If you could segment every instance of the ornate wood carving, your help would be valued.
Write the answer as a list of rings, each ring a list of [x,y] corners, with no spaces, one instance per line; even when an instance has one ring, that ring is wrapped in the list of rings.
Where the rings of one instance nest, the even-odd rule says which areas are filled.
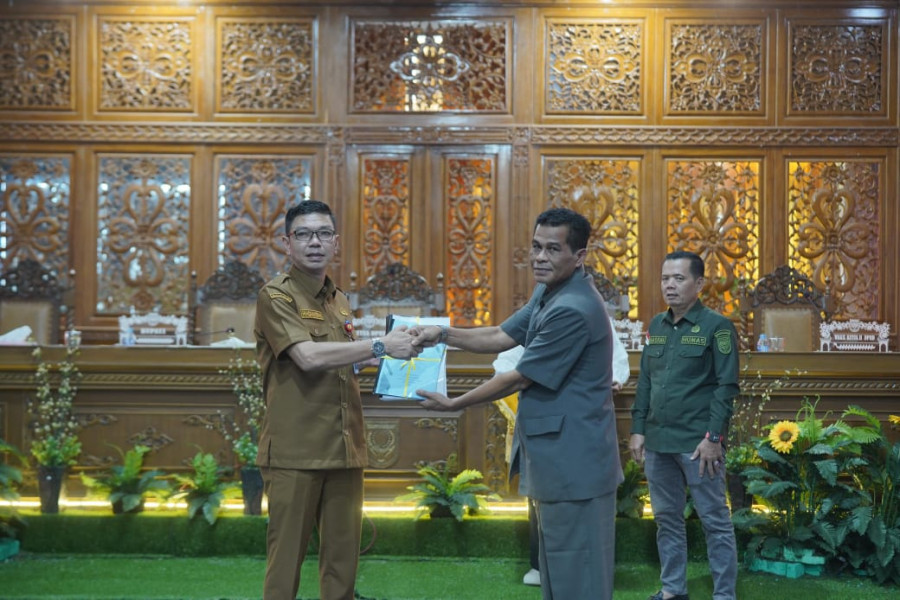
[[[763,93],[765,88],[762,76],[766,58],[764,51],[765,33],[764,25],[759,23],[747,24],[721,21],[719,22],[683,23],[673,22],[668,24],[668,58],[669,112],[676,114],[704,113],[759,114],[763,112]]]
[[[352,21],[351,112],[357,112],[508,112],[508,42],[511,38],[511,21],[497,20],[374,21],[356,20]]]
[[[193,20],[188,18],[128,18],[100,16],[97,55],[101,58],[98,73],[99,111],[146,111],[189,112],[195,110],[192,88],[195,84],[192,57]]]
[[[759,253],[760,161],[752,160],[693,161],[667,160],[668,250],[691,250],[704,258],[707,284],[703,297],[704,303],[726,315],[738,316],[740,307],[734,290],[740,278],[755,280],[758,275]]]
[[[827,24],[791,23],[789,25],[790,47],[790,79],[789,96],[790,112],[797,114],[832,114],[881,115],[886,114],[884,88],[887,81],[886,65],[893,63],[888,59],[886,41],[890,36],[885,23],[871,25],[843,23]]]
[[[634,279],[638,276],[637,244],[640,209],[639,202],[641,194],[641,165],[640,160],[591,158],[587,157],[567,158],[553,157],[545,159],[546,171],[546,192],[550,206],[562,206],[570,208],[587,217],[591,224],[591,237],[589,241],[585,263],[612,279]]]
[[[788,205],[789,246],[792,266],[810,276],[818,288],[829,292],[836,303],[834,317],[842,319],[876,320],[880,312],[878,286],[872,283],[879,280],[881,271],[880,216],[884,166],[880,160],[856,160],[852,161],[789,161],[787,168],[789,174]]]
[[[363,212],[362,251],[366,279],[394,263],[409,264],[410,255],[410,210],[411,206],[410,191],[412,167],[411,156],[406,155],[392,156],[363,156],[361,160],[361,207]]]
[[[449,262],[447,292],[449,312],[453,317],[453,324],[459,326],[492,325],[493,283],[494,209],[496,182],[496,156],[446,157],[444,189],[447,209],[447,258]]]
[[[391,263],[386,268],[372,276],[361,289],[359,293],[359,302],[362,306],[373,303],[386,303],[408,301],[415,301],[430,306],[434,299],[434,293],[425,278],[401,263]]]
[[[458,441],[459,425],[459,419],[454,417],[434,418],[428,417],[415,420],[415,426],[422,429],[438,429],[449,435],[454,442]]]
[[[396,464],[399,457],[400,443],[400,419],[366,418],[366,438],[370,468],[385,469],[392,467]]]
[[[676,127],[542,126],[536,125],[529,128],[534,145],[569,145],[664,146],[681,147],[704,146],[799,147],[874,147],[897,146],[900,142],[897,128],[756,128],[718,127],[710,128]],[[48,142],[155,142],[180,143],[325,144],[334,128],[309,125],[220,125],[204,124],[68,123],[10,122],[0,122],[0,141],[30,142],[38,139]],[[381,143],[442,145],[511,143],[517,128],[489,126],[455,127],[439,126],[431,127],[361,126],[345,128],[344,141],[348,144]]]
[[[308,156],[245,156],[224,155],[216,157],[218,203],[219,257],[223,264],[234,261],[242,262],[259,271],[266,280],[284,269],[287,263],[282,242],[284,231],[284,216],[288,207],[301,199],[309,199],[311,188],[313,158]]]
[[[315,21],[311,19],[223,19],[218,21],[219,53],[218,85],[217,94],[219,112],[270,112],[313,113],[315,109]]]
[[[627,20],[549,20],[546,25],[546,72],[545,109],[548,114],[639,114],[643,113],[642,81],[644,73],[644,47],[645,27],[643,19]]]
[[[0,17],[0,99],[0,110],[74,110],[73,67],[72,63],[74,18],[69,16],[37,18]]]
[[[187,309],[190,205],[191,193],[191,157],[174,155],[145,155],[137,157],[118,155],[104,155],[99,158],[98,189],[98,272],[96,307],[100,314],[126,314],[132,306],[139,312],[147,312],[158,306],[161,314],[185,313]]]
[[[69,262],[69,218],[71,157],[48,155],[40,156],[0,155],[0,231],[4,231],[3,251],[0,255],[0,267],[6,271],[18,260],[34,259],[53,272],[63,281],[67,278]]]

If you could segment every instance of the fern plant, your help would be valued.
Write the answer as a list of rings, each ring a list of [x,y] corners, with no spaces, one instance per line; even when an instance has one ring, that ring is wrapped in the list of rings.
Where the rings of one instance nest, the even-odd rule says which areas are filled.
[[[200,513],[210,525],[215,523],[221,506],[225,498],[235,496],[240,493],[235,482],[222,480],[228,470],[220,466],[213,455],[209,453],[198,452],[192,460],[193,473],[189,475],[175,475],[175,479],[180,485],[179,489],[172,497],[177,499],[184,498],[188,505],[188,516],[191,520]]]
[[[451,470],[453,462],[452,457],[440,469],[430,464],[422,464],[417,472],[422,481],[406,488],[411,492],[395,498],[400,502],[414,501],[418,510],[417,518],[429,513],[431,517],[454,517],[458,521],[462,521],[465,514],[473,514],[487,509],[487,501],[501,499],[486,484],[476,482],[483,477],[477,469],[466,469],[453,476]]]
[[[162,496],[170,490],[168,482],[160,478],[162,471],[154,469],[142,472],[144,457],[151,449],[147,446],[138,444],[124,453],[119,447],[109,444],[117,450],[122,458],[122,464],[113,466],[106,472],[94,477],[81,473],[81,479],[88,488],[106,492],[114,513],[126,513],[139,512],[142,508],[144,497],[154,492]]]
[[[649,492],[641,465],[632,459],[628,459],[623,469],[624,479],[617,489],[617,515],[622,517],[639,519],[643,517],[644,507],[649,497]]]

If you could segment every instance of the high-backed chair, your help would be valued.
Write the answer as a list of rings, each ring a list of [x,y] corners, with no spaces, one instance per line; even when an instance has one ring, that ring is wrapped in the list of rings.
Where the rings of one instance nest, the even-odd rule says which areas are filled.
[[[825,317],[826,321],[831,317],[827,312],[827,298],[808,277],[788,265],[781,265],[772,272],[760,278],[754,288],[745,292],[741,300],[741,317],[743,329],[747,331],[746,323],[752,312],[753,341],[758,340],[760,334],[765,333],[768,338],[777,337],[784,339],[784,351],[803,352],[819,350],[819,325]]]
[[[39,262],[33,259],[23,259],[15,266],[0,275],[0,334],[25,325],[31,328],[33,337],[36,342],[43,345],[61,343],[62,332],[67,328],[71,313],[70,291],[74,276],[74,271],[70,271],[70,288],[64,288],[53,273],[43,268]]]
[[[240,261],[230,261],[215,272],[200,286],[196,286],[196,273],[192,273],[191,295],[192,339],[191,343],[205,345],[233,336],[245,342],[253,342],[255,338],[253,331],[254,327],[257,294],[265,282],[261,274]]]
[[[380,319],[390,313],[407,316],[431,316],[443,312],[443,277],[439,274],[437,289],[433,289],[424,277],[401,263],[392,263],[381,271],[370,277],[357,293],[356,286],[356,275],[351,273],[351,304],[363,315],[372,315]]]
[[[584,269],[592,278],[594,283],[607,305],[607,311],[612,321],[613,329],[627,350],[640,350],[642,346],[642,340],[643,322],[639,320],[631,320],[627,318],[628,306],[628,299],[606,276],[585,264]]]

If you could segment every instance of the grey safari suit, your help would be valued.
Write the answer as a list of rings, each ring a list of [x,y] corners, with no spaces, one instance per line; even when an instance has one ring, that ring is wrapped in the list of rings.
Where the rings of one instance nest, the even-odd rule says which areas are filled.
[[[623,478],[619,456],[611,386],[612,332],[603,300],[589,277],[579,267],[568,280],[551,290],[539,283],[529,303],[506,320],[500,328],[525,348],[516,370],[533,383],[520,393],[509,475],[520,473],[519,493],[535,499],[539,526],[542,590],[545,599],[611,598],[614,543],[615,490]]]

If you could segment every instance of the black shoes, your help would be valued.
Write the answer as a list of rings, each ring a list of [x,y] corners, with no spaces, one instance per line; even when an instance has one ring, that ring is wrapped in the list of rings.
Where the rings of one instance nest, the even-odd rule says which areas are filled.
[[[688,594],[682,594],[678,595],[675,595],[665,600],[689,600]],[[663,593],[661,590],[649,597],[648,600],[663,600]]]

